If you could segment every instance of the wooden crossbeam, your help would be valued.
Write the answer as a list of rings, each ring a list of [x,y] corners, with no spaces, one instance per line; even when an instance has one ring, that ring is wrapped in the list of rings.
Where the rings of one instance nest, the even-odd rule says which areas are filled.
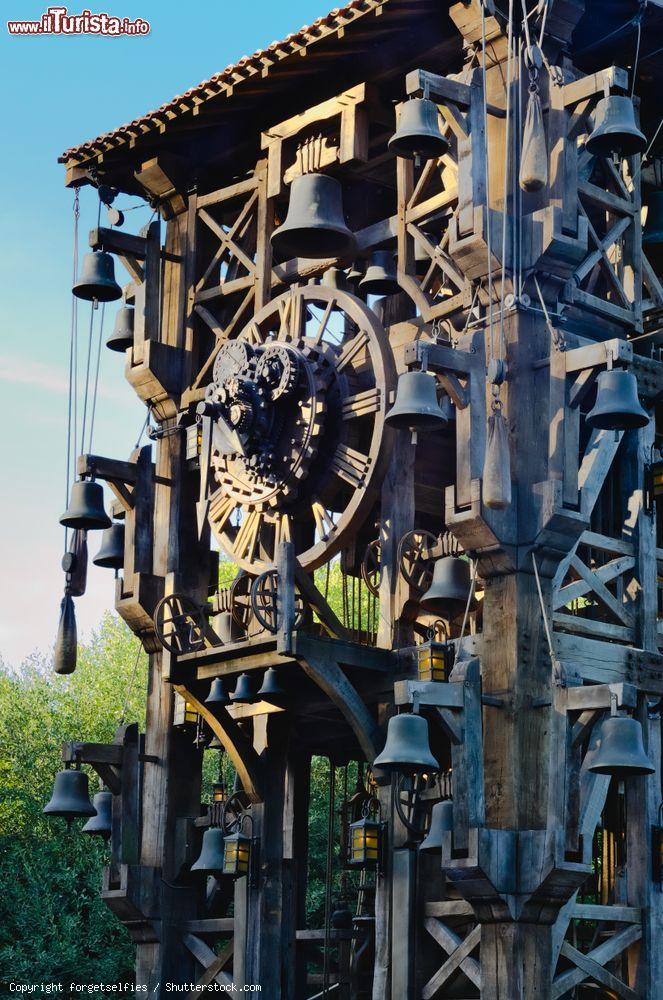
[[[572,601],[584,596],[588,593],[595,590],[595,580],[604,585],[635,567],[635,559],[631,556],[619,556],[594,570],[588,570],[592,579],[586,578],[582,573],[580,580],[570,582],[559,588],[555,594],[553,601],[553,610],[557,610]],[[575,568],[577,563],[581,562],[578,556],[574,554],[571,558],[569,565]],[[583,545],[582,538],[580,544]]]
[[[571,558],[570,565],[579,575],[589,591],[595,594],[620,622],[627,627],[633,627],[634,622],[632,613],[628,607],[617,599],[608,589],[599,571],[593,571],[574,553]],[[634,563],[634,559],[626,557],[613,561],[612,565],[614,570],[614,563],[627,563],[626,568],[631,568]],[[608,579],[612,579],[620,575],[619,571],[608,575]]]
[[[598,962],[593,959],[590,954],[583,954],[575,948],[568,942],[564,942],[561,949],[561,955],[574,962],[579,973],[585,973],[579,981],[580,983],[590,977],[598,983],[604,985],[626,1000],[638,1000],[640,995],[607,970]]]
[[[204,968],[204,974],[197,983],[197,987],[204,987],[215,981],[221,986],[232,987],[232,976],[222,971],[232,956],[235,944],[232,940],[226,944],[218,956],[214,952],[207,944],[195,935],[189,933],[184,935],[183,942],[194,957]],[[194,989],[183,995],[188,996],[197,995],[200,990]]]
[[[424,927],[428,932],[447,953],[449,957],[445,962],[423,987],[421,994],[423,1000],[432,1000],[455,971],[459,968],[470,980],[476,987],[481,988],[481,970],[480,963],[469,955],[480,942],[481,932],[481,925],[477,924],[463,940],[449,928],[440,921],[434,918],[429,917],[424,920]]]

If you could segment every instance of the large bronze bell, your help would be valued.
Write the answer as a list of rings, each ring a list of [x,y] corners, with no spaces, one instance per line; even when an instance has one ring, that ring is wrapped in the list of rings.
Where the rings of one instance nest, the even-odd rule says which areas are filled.
[[[134,324],[134,320],[135,312],[133,307],[124,304],[118,311],[116,316],[113,330],[107,339],[106,346],[110,349],[117,352],[123,352],[133,346]]]
[[[471,577],[470,564],[467,560],[451,555],[436,560],[433,571],[433,576],[430,587],[422,596],[420,602],[422,608],[430,612],[444,617],[455,614],[466,607],[471,588]]]
[[[212,681],[209,694],[205,700],[205,704],[210,705],[224,705],[228,703],[230,699],[223,681],[219,676]]]
[[[453,805],[451,801],[447,800],[433,804],[430,827],[426,837],[419,847],[419,852],[439,852],[442,846],[444,833],[453,830]]]
[[[375,760],[373,766],[387,770],[397,770],[410,773],[415,772],[438,771],[439,766],[430,749],[427,720],[417,714],[400,714],[389,719],[386,742],[383,751]]]
[[[266,671],[260,688],[257,693],[256,698],[271,701],[271,700],[280,701],[285,697],[286,693],[280,682],[279,671],[275,668],[269,667]]]
[[[393,295],[399,293],[401,289],[398,282],[394,257],[390,251],[374,251],[371,255],[365,275],[359,282],[359,289],[363,294],[384,295]]]
[[[629,717],[611,716],[602,723],[600,734],[600,743],[588,768],[591,772],[620,777],[651,774],[656,771],[644,750],[641,725],[639,721]]]
[[[341,183],[333,177],[322,174],[312,173],[296,177],[292,182],[287,216],[285,222],[272,233],[271,240],[274,251],[282,259],[297,257],[318,259],[351,256],[356,252],[356,238],[346,224],[343,212]]]
[[[413,98],[402,105],[397,130],[388,143],[389,149],[399,156],[411,159],[418,156],[423,159],[432,159],[441,156],[449,150],[449,142],[440,130],[438,109],[434,102],[426,98]]]
[[[200,856],[191,867],[191,872],[197,872],[203,875],[214,875],[222,872],[224,865],[224,834],[222,829],[215,827],[211,827],[204,832]]]
[[[102,568],[122,569],[124,562],[125,528],[123,523],[115,522],[103,532],[100,549],[93,559],[94,564]]]
[[[75,296],[88,301],[109,302],[121,298],[123,292],[115,280],[113,256],[103,251],[94,251],[85,255],[80,275],[72,290]]]
[[[588,425],[596,429],[625,430],[643,427],[649,423],[649,416],[639,402],[635,375],[622,369],[612,369],[601,372],[597,379],[597,393],[595,405],[586,418]]]
[[[398,379],[395,403],[384,419],[387,424],[398,429],[439,429],[446,425],[447,421],[437,399],[437,382],[434,375],[420,371],[409,371],[401,374]]]
[[[106,840],[110,838],[112,831],[112,801],[113,797],[111,792],[107,790],[102,790],[94,795],[93,802],[93,806],[96,811],[96,816],[91,817],[83,827],[81,832],[93,836],[99,836]]]
[[[50,800],[43,810],[43,814],[63,817],[69,821],[77,817],[88,817],[96,815],[96,811],[89,798],[88,778],[87,774],[79,770],[67,768],[57,773],[55,777],[52,795]]]
[[[256,701],[256,696],[251,678],[249,674],[245,672],[240,675],[236,684],[235,690],[230,696],[230,701],[234,703],[245,703],[249,704]]]
[[[607,156],[613,153],[619,153],[627,157],[644,151],[647,144],[646,138],[636,125],[633,104],[629,96],[609,95],[598,102],[595,113],[593,130],[586,142],[586,150],[593,155]]]
[[[73,673],[76,669],[77,655],[77,630],[74,603],[70,594],[66,593],[62,599],[59,624],[54,650],[53,670],[56,674],[65,675]]]
[[[103,489],[98,483],[88,480],[76,481],[72,486],[68,507],[59,520],[62,525],[68,528],[88,530],[94,530],[107,528],[111,526],[111,521],[105,512],[103,500]]]
[[[651,247],[663,244],[663,191],[656,191],[649,195],[647,216],[642,235],[642,239],[643,245]]]

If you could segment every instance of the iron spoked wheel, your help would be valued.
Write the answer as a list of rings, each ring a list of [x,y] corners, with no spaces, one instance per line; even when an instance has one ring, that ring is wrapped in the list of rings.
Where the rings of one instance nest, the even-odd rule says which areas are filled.
[[[168,652],[178,655],[189,653],[204,648],[206,623],[204,611],[185,595],[171,594],[161,599],[155,609],[154,616],[156,636],[161,644]]]
[[[381,578],[381,544],[379,538],[370,542],[367,546],[362,560],[361,569],[361,576],[370,594],[374,597],[378,597],[379,593]]]
[[[230,587],[230,610],[234,623],[244,632],[248,632],[250,618],[252,610],[251,601],[251,591],[253,582],[253,578],[246,573],[242,573],[233,580]]]
[[[428,589],[432,581],[435,557],[434,553],[439,544],[438,536],[427,530],[414,530],[408,532],[401,538],[398,548],[398,565],[401,574],[408,584],[421,594]]]
[[[278,572],[274,570],[268,570],[255,579],[251,591],[251,602],[253,613],[260,626],[272,634],[276,633],[279,627],[277,598],[278,586]],[[303,620],[305,608],[303,597],[295,590],[295,613],[294,628],[299,628]]]

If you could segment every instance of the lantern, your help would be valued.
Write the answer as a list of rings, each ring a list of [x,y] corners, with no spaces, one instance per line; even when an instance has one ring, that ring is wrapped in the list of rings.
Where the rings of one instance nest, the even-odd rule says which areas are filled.
[[[418,671],[419,681],[447,681],[453,664],[453,648],[446,642],[437,641],[436,636],[440,630],[446,634],[446,628],[443,621],[437,620],[429,631],[427,640],[418,646],[414,647]]]
[[[243,833],[240,829],[224,837],[224,855],[223,874],[235,877],[239,877],[249,874],[251,859],[252,838]]]
[[[173,726],[177,728],[184,728],[197,725],[198,719],[198,714],[193,706],[187,701],[177,692],[175,692],[174,701]]]
[[[371,799],[364,804],[363,815],[361,819],[349,825],[349,846],[348,865],[354,867],[379,869],[382,853],[383,824],[380,819],[379,810],[379,804],[376,799]]]
[[[227,788],[224,782],[220,781],[213,784],[212,799],[212,803],[225,803],[228,797]]]

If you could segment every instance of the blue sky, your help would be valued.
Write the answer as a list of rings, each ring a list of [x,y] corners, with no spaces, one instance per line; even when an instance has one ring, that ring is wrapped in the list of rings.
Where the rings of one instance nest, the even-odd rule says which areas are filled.
[[[0,657],[13,664],[35,650],[48,651],[54,640],[63,585],[61,568],[62,532],[57,520],[64,506],[67,362],[70,319],[72,254],[72,192],[64,187],[64,173],[56,158],[64,149],[125,122],[157,106],[240,58],[328,12],[331,0],[290,0],[286,5],[267,0],[247,0],[243,4],[194,0],[184,3],[125,0],[69,4],[69,14],[84,9],[150,21],[151,33],[145,37],[103,38],[86,36],[14,37],[7,34],[5,20],[38,20],[49,4],[4,0],[0,50],[0,84],[4,95],[1,127],[3,155],[0,159],[0,302],[0,401],[3,426],[0,435]],[[93,451],[115,457],[127,458],[144,420],[144,411],[123,377],[123,358],[103,349]],[[113,572],[91,566],[87,594],[76,601],[79,632],[84,637],[113,603]],[[82,189],[80,226],[82,249],[97,217],[93,190]],[[149,209],[129,213],[124,230],[135,231],[149,218]],[[78,322],[84,330],[89,319],[88,304],[82,304]],[[106,331],[111,328],[115,306],[107,308]],[[135,204],[138,200],[120,196],[117,206]],[[127,280],[118,264],[118,281]],[[91,556],[99,545],[91,538]]]

